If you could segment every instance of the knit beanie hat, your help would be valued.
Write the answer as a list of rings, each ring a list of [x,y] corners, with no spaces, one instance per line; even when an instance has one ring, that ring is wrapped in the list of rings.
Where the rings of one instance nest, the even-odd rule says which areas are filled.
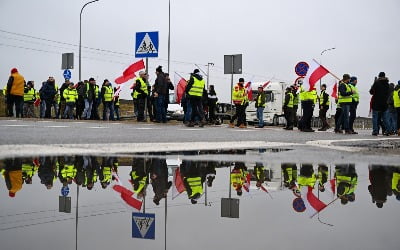
[[[11,74],[16,73],[19,71],[15,68],[12,68],[11,70]]]

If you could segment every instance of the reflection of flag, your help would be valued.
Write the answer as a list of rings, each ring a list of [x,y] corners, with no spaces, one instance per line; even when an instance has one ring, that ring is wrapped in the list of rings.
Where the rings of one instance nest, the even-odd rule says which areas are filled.
[[[313,188],[309,186],[306,186],[301,188],[301,197],[303,200],[307,210],[311,217],[317,213],[318,213],[328,206],[320,200],[315,196],[313,192]]]
[[[127,68],[123,71],[123,75],[115,79],[115,83],[120,84],[121,84],[127,81],[136,77],[135,73],[145,68],[144,62],[143,59],[140,60],[132,64]]]
[[[131,207],[139,211],[141,210],[142,202],[134,197],[133,198],[134,192],[123,186],[121,181],[120,181],[118,176],[114,173],[113,174],[113,178],[116,182],[117,183],[112,186],[113,190],[120,194],[120,196],[125,203]]]
[[[324,67],[318,63],[314,60],[312,60],[306,76],[304,79],[304,82],[309,84],[309,90],[311,90],[315,88],[315,85],[317,81],[318,81],[327,74],[330,72]]]
[[[244,189],[248,192],[249,192],[250,184],[251,177],[250,173],[247,173],[245,177],[245,182],[243,186]]]
[[[328,182],[330,182],[330,185],[331,191],[334,195],[335,194],[336,186],[336,184],[335,179],[332,179]]]
[[[175,76],[177,76],[179,80],[180,79],[178,83],[177,82],[176,91],[176,102],[180,104],[181,102],[182,97],[185,91],[187,85],[187,81],[186,80],[175,73]]]
[[[185,191],[185,187],[184,186],[182,177],[180,172],[180,168],[175,168],[174,172],[173,173],[173,182],[172,195],[172,199],[175,199],[180,194]]]
[[[249,82],[244,86],[247,92],[248,98],[248,100],[252,100],[252,91],[251,82]]]
[[[338,94],[337,96],[338,90],[338,86],[336,81],[333,87],[331,96],[336,99],[338,99]]]

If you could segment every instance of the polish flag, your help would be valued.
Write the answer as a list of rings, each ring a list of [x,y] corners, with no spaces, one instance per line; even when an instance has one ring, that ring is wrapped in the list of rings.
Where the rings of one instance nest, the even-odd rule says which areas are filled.
[[[34,106],[37,107],[40,105],[41,100],[38,98],[37,98],[34,103]]]
[[[180,172],[180,168],[178,167],[173,170],[173,180],[172,195],[172,199],[174,199],[186,190],[184,186],[183,180]]]
[[[176,85],[176,102],[180,104],[181,102],[182,97],[185,91],[187,85],[187,81],[186,80],[175,73],[175,78],[176,76],[178,80],[179,79],[178,83]]]
[[[248,100],[252,100],[252,91],[251,82],[249,82],[243,87],[247,90]]]
[[[133,192],[124,186],[123,186],[121,181],[116,173],[113,173],[112,176],[116,183],[115,182],[112,186],[112,189],[118,193],[124,202],[124,203],[137,210],[138,211],[140,211],[141,210],[142,202],[134,197],[134,192]]]
[[[270,81],[268,81],[262,85],[262,87],[264,90],[266,86],[267,87],[270,83]]]
[[[313,59],[310,65],[306,76],[304,79],[304,83],[308,83],[309,85],[309,90],[315,89],[315,85],[317,82],[318,81],[327,74],[330,72],[328,70]]]
[[[136,75],[135,73],[145,68],[145,65],[143,59],[140,60],[132,64],[127,68],[124,70],[122,76],[119,77],[114,80],[116,84],[121,84],[127,81],[136,77]]]
[[[338,86],[336,81],[333,87],[331,96],[336,99],[338,99]]]
[[[321,211],[325,208],[327,207],[327,205],[317,198],[313,192],[313,188],[309,186],[303,186],[305,187],[301,187],[300,193],[301,191],[301,196],[303,200],[306,207],[306,209],[309,213],[310,214],[310,218]]]
[[[246,175],[245,182],[243,186],[243,188],[247,191],[245,192],[249,192],[250,187],[250,183],[251,177],[250,173],[247,173]]]
[[[118,85],[116,88],[116,90],[113,97],[114,97],[114,99],[120,95],[120,91],[121,92],[124,85],[125,84],[120,84],[122,85]]]
[[[333,179],[332,179],[329,181],[330,185],[330,189],[333,194],[335,194],[336,188],[336,182],[334,181],[336,181],[334,177]]]

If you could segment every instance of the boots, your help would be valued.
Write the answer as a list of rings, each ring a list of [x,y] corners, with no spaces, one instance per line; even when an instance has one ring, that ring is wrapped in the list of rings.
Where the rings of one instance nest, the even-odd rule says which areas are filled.
[[[236,127],[235,126],[234,123],[230,122],[232,123],[229,123],[229,127],[232,128]]]
[[[240,124],[239,128],[246,128],[248,127],[244,124]]]

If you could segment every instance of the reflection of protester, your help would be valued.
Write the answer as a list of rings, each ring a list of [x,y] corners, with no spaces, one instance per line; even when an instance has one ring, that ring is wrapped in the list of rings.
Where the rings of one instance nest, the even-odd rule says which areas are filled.
[[[13,159],[8,159],[4,160],[5,165],[5,169],[4,176],[7,188],[9,191],[9,196],[11,197],[15,197],[15,195],[18,191],[22,189],[23,180],[22,175],[22,163],[21,159],[17,158],[11,158]]]
[[[314,188],[314,186],[316,182],[316,176],[314,172],[313,165],[311,164],[302,164],[300,168],[300,172],[298,177],[297,180],[300,189],[303,186],[308,186]]]
[[[257,187],[261,187],[261,186],[265,181],[266,180],[265,169],[262,163],[258,162],[256,162],[256,166],[254,168],[254,176],[256,180],[256,185]]]
[[[32,179],[36,172],[38,168],[32,160],[31,158],[24,158],[22,161],[22,177],[25,183],[28,184],[32,184]]]
[[[372,165],[370,166],[369,167],[369,175],[370,183],[372,183],[368,186],[368,190],[370,193],[372,198],[372,202],[375,203],[378,208],[382,208],[384,203],[386,202],[388,194],[392,193],[391,192],[391,178],[387,178],[391,175],[389,175],[389,170],[387,166],[377,165]]]
[[[355,165],[353,164],[341,164],[335,166],[335,174],[337,189],[337,197],[341,200],[341,204],[346,205],[349,201],[352,202],[355,200],[355,190],[357,186],[358,182],[358,177],[355,169]]]
[[[167,164],[165,159],[160,159],[154,158],[151,162],[151,169],[150,173],[151,183],[155,196],[154,194],[153,202],[157,205],[159,205],[161,199],[166,198],[167,196],[168,191],[172,185],[172,181],[168,181],[168,171]]]
[[[183,160],[180,168],[183,179],[184,186],[185,186],[188,197],[190,199],[192,204],[196,204],[198,199],[200,198],[203,193],[203,183],[205,180],[202,175],[201,170],[201,169],[196,162],[189,161],[185,160]]]
[[[238,196],[241,196],[243,191],[242,192],[242,188],[246,181],[246,176],[248,172],[247,173],[247,168],[243,162],[236,162],[233,170],[231,171],[230,176],[231,180],[231,184],[236,191]]]
[[[296,164],[292,163],[282,163],[281,166],[284,182],[284,186],[290,189],[292,189],[296,186],[297,176],[297,168]]]
[[[133,188],[134,193],[136,193],[138,198],[141,198],[145,196],[148,183],[148,168],[150,167],[145,165],[145,159],[143,158],[134,158],[132,164],[131,172],[130,173],[131,181]]]
[[[101,185],[103,189],[107,188],[107,187],[111,182],[112,178],[112,174],[113,158],[111,157],[102,157],[102,163],[100,167],[99,176],[99,180]]]
[[[400,168],[398,167],[393,167],[392,172],[392,176],[391,185],[392,191],[397,200],[400,201]]]
[[[328,167],[324,164],[318,164],[318,185],[319,191],[324,192],[325,190],[325,183],[327,183],[328,177]]]
[[[57,175],[56,171],[56,167],[55,160],[51,157],[48,156],[44,157],[40,157],[40,166],[38,171],[38,175],[41,181],[41,184],[45,185],[47,189],[51,189],[53,186],[53,182],[54,180]]]

